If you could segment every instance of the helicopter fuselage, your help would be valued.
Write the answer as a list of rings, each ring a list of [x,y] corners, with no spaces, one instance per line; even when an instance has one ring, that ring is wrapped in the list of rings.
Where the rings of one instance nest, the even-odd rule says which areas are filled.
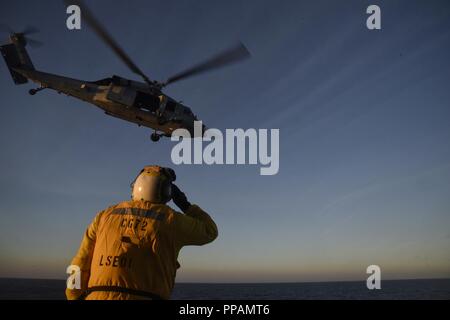
[[[158,88],[151,88],[147,84],[115,76],[97,81],[85,81],[34,70],[15,68],[13,70],[28,79],[39,84],[41,88],[30,90],[31,95],[42,89],[52,89],[56,91],[76,98],[95,105],[101,109],[108,115],[135,123],[140,126],[143,126],[151,128],[165,136],[170,136],[175,129],[184,128],[193,133],[193,124],[197,119],[190,109],[161,92]]]

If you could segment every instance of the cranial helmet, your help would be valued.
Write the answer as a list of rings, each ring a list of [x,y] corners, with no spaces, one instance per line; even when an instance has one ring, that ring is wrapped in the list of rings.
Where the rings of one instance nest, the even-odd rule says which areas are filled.
[[[157,203],[166,203],[171,200],[171,187],[176,178],[175,172],[171,169],[158,166],[146,166],[141,171],[134,181],[131,183],[132,193],[132,200],[142,200]]]

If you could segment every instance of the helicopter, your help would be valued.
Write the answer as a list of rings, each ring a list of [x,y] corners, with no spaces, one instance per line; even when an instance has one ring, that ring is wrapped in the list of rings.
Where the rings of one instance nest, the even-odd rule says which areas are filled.
[[[37,28],[29,27],[21,32],[14,32],[9,26],[1,25],[2,29],[10,34],[8,43],[0,46],[0,50],[15,84],[25,84],[30,80],[40,85],[37,89],[29,89],[29,94],[34,95],[43,89],[51,89],[90,103],[102,109],[106,114],[135,124],[153,129],[153,132],[150,137],[153,142],[159,141],[162,136],[170,137],[173,131],[180,128],[187,129],[194,138],[194,123],[198,118],[189,107],[163,93],[162,89],[168,85],[195,75],[231,64],[250,57],[250,53],[244,45],[240,42],[233,46],[206,60],[172,76],[163,82],[151,80],[132,60],[81,1],[70,1],[79,5],[83,14],[83,18],[99,37],[125,64],[132,72],[140,76],[144,82],[127,79],[116,75],[95,81],[85,81],[40,71],[35,69],[26,49],[27,44],[39,46],[43,43],[27,37],[31,34],[38,32]],[[202,135],[207,128],[203,124]]]

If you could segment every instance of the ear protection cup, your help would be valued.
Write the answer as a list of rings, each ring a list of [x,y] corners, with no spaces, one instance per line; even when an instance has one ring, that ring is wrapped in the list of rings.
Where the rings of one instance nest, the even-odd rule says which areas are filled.
[[[173,169],[165,167],[162,171],[166,179],[162,179],[162,185],[160,186],[161,194],[162,199],[166,202],[170,201],[172,197],[172,184],[176,179],[176,175]]]
[[[163,183],[162,189],[164,202],[168,202],[171,200],[172,196],[172,183],[169,181],[167,181]]]
[[[159,181],[159,187],[158,185],[159,193],[159,197],[162,203],[166,203],[171,200],[172,196],[172,192],[171,187],[172,182],[166,178],[161,178]]]

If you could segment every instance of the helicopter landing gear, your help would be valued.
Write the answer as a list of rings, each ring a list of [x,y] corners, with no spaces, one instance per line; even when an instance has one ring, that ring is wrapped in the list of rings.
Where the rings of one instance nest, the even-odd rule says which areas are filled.
[[[43,90],[47,88],[45,87],[41,87],[34,89],[30,89],[29,92],[30,95],[34,95],[38,92]]]
[[[160,140],[161,136],[161,135],[155,132],[153,132],[150,137],[153,142],[158,142]]]

